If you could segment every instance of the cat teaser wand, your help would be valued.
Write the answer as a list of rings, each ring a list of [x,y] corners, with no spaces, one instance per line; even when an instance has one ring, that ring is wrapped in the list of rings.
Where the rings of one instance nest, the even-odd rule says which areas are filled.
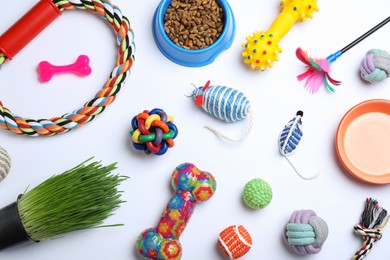
[[[330,70],[330,64],[337,60],[339,57],[370,35],[390,21],[390,16],[375,26],[352,42],[341,49],[330,55],[326,59],[318,58],[312,58],[304,51],[299,47],[297,48],[296,53],[297,58],[307,65],[307,70],[303,73],[297,76],[298,81],[306,80],[305,83],[305,88],[311,93],[316,93],[323,84],[324,84],[330,92],[336,92],[332,85],[337,86],[341,84],[341,81],[336,80],[332,78],[329,74]]]

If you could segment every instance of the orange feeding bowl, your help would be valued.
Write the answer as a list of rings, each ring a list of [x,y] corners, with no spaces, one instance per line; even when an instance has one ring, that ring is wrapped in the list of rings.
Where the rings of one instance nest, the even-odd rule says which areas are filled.
[[[344,116],[339,124],[336,135],[336,150],[339,158],[344,167],[355,177],[368,183],[375,184],[390,184],[390,100],[374,99],[362,102],[351,108]]]

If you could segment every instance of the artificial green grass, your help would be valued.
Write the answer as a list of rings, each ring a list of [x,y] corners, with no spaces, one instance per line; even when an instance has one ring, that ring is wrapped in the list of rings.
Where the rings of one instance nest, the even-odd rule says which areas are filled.
[[[121,224],[109,225],[103,225],[103,221],[107,218],[112,215],[112,211],[118,208],[123,201],[121,199],[121,192],[117,189],[120,183],[126,179],[126,176],[115,175],[110,172],[116,169],[116,162],[105,167],[99,162],[89,162],[94,158],[90,158],[73,168],[61,174],[53,176],[40,184],[31,190],[22,195],[18,202],[18,208],[20,217],[23,225],[27,233],[32,240],[39,241],[51,239],[72,231],[81,230],[98,227],[117,226]]]

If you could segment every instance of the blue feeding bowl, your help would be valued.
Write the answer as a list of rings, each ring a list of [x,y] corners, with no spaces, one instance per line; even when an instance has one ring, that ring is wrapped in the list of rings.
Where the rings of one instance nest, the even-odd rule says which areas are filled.
[[[155,42],[160,51],[169,59],[177,64],[189,67],[199,67],[207,65],[213,62],[218,55],[223,51],[227,49],[231,46],[235,36],[235,31],[236,29],[234,16],[231,8],[226,0],[216,0],[216,1],[223,11],[223,31],[217,40],[212,44],[204,48],[195,50],[191,50],[183,48],[177,45],[169,38],[164,29],[164,15],[172,0],[162,0],[155,12],[153,19],[152,30]]]

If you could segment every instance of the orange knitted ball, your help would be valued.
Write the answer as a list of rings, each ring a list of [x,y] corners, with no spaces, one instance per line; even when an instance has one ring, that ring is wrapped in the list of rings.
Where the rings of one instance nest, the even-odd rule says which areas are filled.
[[[252,245],[252,239],[250,235],[246,229],[241,225],[233,225],[228,227],[221,232],[219,236],[218,242],[221,249],[230,259],[237,259],[245,255],[250,249]]]

